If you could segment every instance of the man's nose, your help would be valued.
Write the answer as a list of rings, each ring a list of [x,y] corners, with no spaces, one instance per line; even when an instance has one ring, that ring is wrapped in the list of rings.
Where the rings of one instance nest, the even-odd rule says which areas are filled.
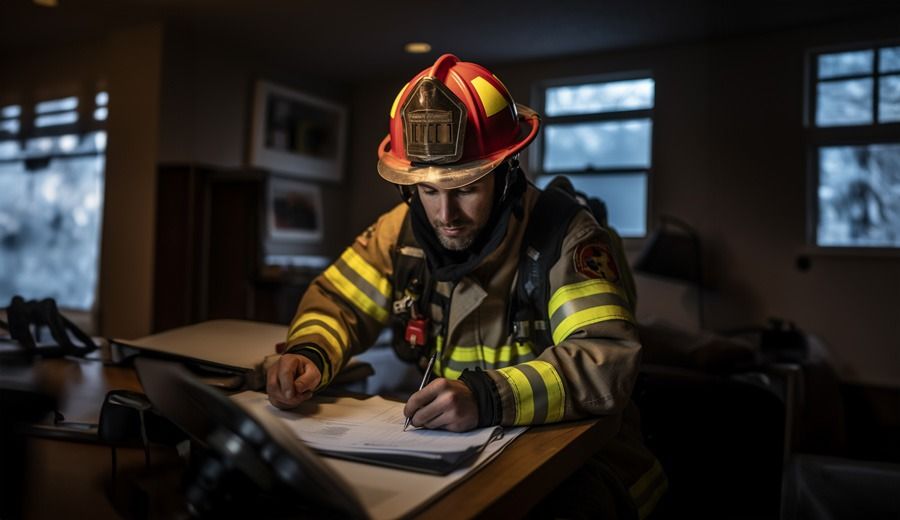
[[[442,223],[450,223],[455,220],[459,213],[456,199],[447,193],[443,193],[440,198],[439,217]]]

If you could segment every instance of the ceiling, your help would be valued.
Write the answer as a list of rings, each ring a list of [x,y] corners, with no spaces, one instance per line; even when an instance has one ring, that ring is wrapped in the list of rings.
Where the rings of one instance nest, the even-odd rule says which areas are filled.
[[[898,10],[898,1],[829,2],[716,0],[534,0],[469,2],[466,10],[456,7],[463,2],[423,0],[368,1],[324,0],[59,0],[56,8],[39,7],[30,0],[4,0],[0,13],[0,54],[38,47],[57,46],[97,38],[113,29],[157,20],[221,37],[280,61],[296,60],[319,76],[350,81],[430,63],[439,53],[451,51],[469,60],[493,65],[620,49],[707,40],[812,25],[875,17]],[[428,41],[434,49],[427,57],[405,55],[402,45],[411,41]]]

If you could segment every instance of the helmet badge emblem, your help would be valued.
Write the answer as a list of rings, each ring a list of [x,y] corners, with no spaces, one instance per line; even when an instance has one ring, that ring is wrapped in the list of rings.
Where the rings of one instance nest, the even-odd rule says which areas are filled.
[[[465,105],[441,82],[429,77],[424,77],[416,85],[409,96],[401,111],[407,155],[412,162],[438,164],[455,162],[462,156],[466,115]]]

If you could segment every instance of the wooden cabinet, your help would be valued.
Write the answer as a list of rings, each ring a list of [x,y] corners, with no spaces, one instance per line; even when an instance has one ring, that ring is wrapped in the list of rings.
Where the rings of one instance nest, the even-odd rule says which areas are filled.
[[[225,318],[246,319],[287,324],[312,275],[262,275],[262,256],[264,236],[264,201],[266,173],[256,170],[225,171],[199,166],[166,165],[159,168],[157,197],[153,332],[207,320]]]

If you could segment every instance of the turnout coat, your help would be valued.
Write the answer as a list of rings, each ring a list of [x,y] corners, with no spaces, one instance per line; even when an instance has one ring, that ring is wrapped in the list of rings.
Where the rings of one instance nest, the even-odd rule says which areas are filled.
[[[542,216],[530,214],[540,192],[530,184],[523,197],[522,219],[512,215],[501,244],[459,283],[437,282],[435,290],[449,305],[431,305],[427,312],[432,322],[445,324],[432,335],[430,347],[438,353],[433,369],[436,376],[457,379],[465,369],[481,369],[493,384],[487,385],[499,400],[501,425],[534,425],[597,416],[620,423],[617,435],[600,449],[596,458],[616,477],[642,518],[649,513],[665,489],[666,479],[656,459],[641,443],[638,413],[630,397],[638,369],[641,347],[633,317],[635,298],[634,287],[617,240],[586,211],[579,211],[569,225],[558,260],[549,272],[548,322],[554,345],[540,351],[529,341],[517,342],[508,320],[508,305],[514,295],[519,253],[528,219]],[[289,330],[288,350],[313,355],[322,361],[322,387],[327,386],[351,356],[370,346],[390,319],[393,303],[405,288],[394,286],[394,263],[398,255],[423,256],[421,249],[398,243],[409,208],[402,202],[365,230],[343,254],[314,281],[302,299]]]

